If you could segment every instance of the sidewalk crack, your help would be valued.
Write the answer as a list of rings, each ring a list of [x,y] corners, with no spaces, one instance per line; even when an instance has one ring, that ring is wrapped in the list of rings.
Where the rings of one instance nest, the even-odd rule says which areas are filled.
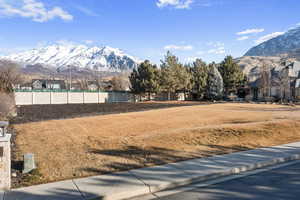
[[[83,200],[86,200],[85,196],[81,191],[78,186],[75,182],[73,178],[72,181],[73,185],[74,184],[81,196]]]
[[[151,186],[149,185],[145,182],[139,177],[130,171],[127,172],[130,174],[140,181],[147,187],[148,187],[149,193],[155,196],[156,197],[152,191],[151,190]]]
[[[157,194],[153,193],[150,194],[152,195],[157,199],[159,199],[157,200],[161,199]]]

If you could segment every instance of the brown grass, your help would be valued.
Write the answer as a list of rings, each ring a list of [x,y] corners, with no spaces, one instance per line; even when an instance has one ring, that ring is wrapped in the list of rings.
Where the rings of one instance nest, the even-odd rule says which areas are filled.
[[[55,120],[15,125],[14,126],[18,133],[16,139],[17,149],[16,156],[20,161],[24,153],[31,152],[36,155],[39,168],[43,178],[41,182],[53,181],[77,177],[87,176],[160,164],[197,157],[202,157],[267,146],[271,146],[300,140],[300,107],[295,107],[272,105],[242,104],[217,104],[213,105],[205,105],[173,108],[140,112],[60,120]]]

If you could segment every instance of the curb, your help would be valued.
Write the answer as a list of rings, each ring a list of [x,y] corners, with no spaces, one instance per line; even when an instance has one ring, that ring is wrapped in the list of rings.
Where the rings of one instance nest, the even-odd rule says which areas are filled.
[[[51,200],[55,200],[59,199],[66,200],[122,200],[137,199],[142,196],[151,195],[155,199],[155,193],[162,191],[197,183],[212,181],[228,176],[235,175],[245,172],[280,164],[291,161],[300,160],[300,142],[264,148],[255,149],[247,151],[215,156],[207,158],[198,158],[180,162],[145,168],[135,169],[125,172],[121,172],[108,175],[102,175],[50,183],[46,184],[15,189],[4,193],[0,191],[0,200],[42,200],[46,199]]]
[[[132,198],[136,198],[142,196],[156,193],[164,190],[171,189],[178,187],[186,186],[195,183],[209,181],[231,175],[239,174],[240,173],[255,170],[260,168],[269,167],[274,165],[281,164],[287,162],[296,160],[300,160],[300,152],[299,154],[295,154],[290,156],[284,157],[275,158],[271,160],[263,162],[259,162],[252,164],[236,167],[231,168],[218,173],[213,173],[208,175],[202,176],[196,176],[191,178],[184,181],[178,182],[174,181],[167,184],[161,185],[155,187],[151,187],[151,186],[144,183],[149,189],[149,192],[145,192],[144,194],[140,194],[136,195],[128,196],[127,195],[122,197],[118,195],[118,197],[114,196],[105,196],[101,197],[101,200],[128,200]],[[88,198],[85,200],[99,200],[100,197],[94,197],[92,198]]]

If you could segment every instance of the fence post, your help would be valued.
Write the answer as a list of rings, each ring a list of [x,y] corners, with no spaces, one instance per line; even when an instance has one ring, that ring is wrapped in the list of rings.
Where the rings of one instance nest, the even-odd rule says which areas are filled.
[[[34,104],[34,92],[32,90],[31,93],[32,105]]]
[[[83,100],[84,101],[82,101],[84,105],[85,103],[85,91],[82,92],[83,96],[82,94]]]

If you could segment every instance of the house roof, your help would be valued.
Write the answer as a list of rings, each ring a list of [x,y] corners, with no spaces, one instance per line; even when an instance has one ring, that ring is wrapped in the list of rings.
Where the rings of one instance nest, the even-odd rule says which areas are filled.
[[[21,87],[31,87],[33,85],[30,83],[23,83],[25,84],[20,84]]]
[[[58,80],[44,79],[33,79],[32,82],[38,81],[42,82],[46,82],[50,84],[50,83],[65,84],[65,81],[63,80]]]

